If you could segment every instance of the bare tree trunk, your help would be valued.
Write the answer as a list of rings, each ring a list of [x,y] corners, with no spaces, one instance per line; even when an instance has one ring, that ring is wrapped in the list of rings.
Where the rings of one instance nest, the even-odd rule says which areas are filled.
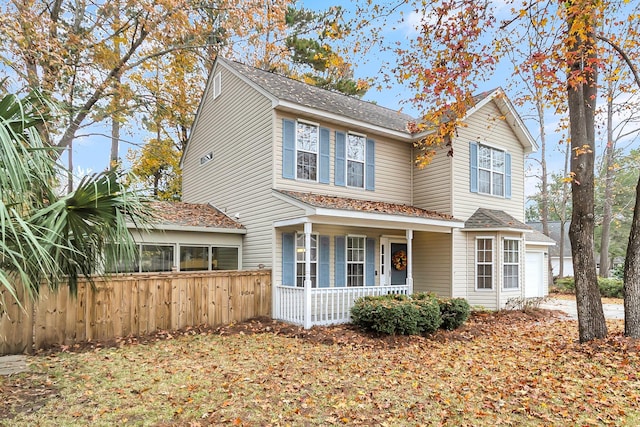
[[[117,118],[113,116],[112,120],[111,143],[109,170],[115,170],[119,163],[119,151],[120,129],[120,124]]]
[[[612,96],[608,96],[607,109],[607,143],[605,151],[605,160],[604,164],[605,170],[605,185],[603,203],[603,210],[600,251],[600,262],[599,275],[602,277],[609,277],[609,272],[610,268],[609,261],[609,252],[610,230],[613,214],[612,215],[613,199],[613,189],[615,177],[614,172],[614,165],[615,143],[613,139],[613,100]]]
[[[68,173],[67,180],[68,178],[67,187],[67,194],[68,194],[72,193],[73,189],[73,156],[72,152],[73,146],[73,141],[70,141],[68,147],[67,146],[68,152]]]
[[[545,130],[544,109],[541,96],[537,96],[536,108],[538,115],[540,134],[540,141],[541,157],[540,161],[541,167],[541,194],[540,213],[542,225],[542,231],[544,235],[549,236],[549,194],[547,170],[546,155],[546,137]],[[547,257],[548,267],[548,275],[547,280],[549,285],[553,285],[553,273],[551,257]]]
[[[565,180],[562,184],[562,202],[560,210],[560,233],[559,250],[560,260],[558,277],[565,277],[564,268],[564,248],[567,243],[565,240],[565,230],[567,219],[567,206],[569,199],[569,188],[568,184]],[[564,177],[568,177],[569,171],[570,147],[567,145],[565,152]]]
[[[640,177],[636,189],[636,198],[634,212],[626,255],[623,278],[624,282],[624,300],[625,322],[625,335],[634,338],[640,338]]]
[[[636,189],[636,197],[634,210],[626,256],[623,276],[624,284],[625,331],[625,335],[636,338],[640,338],[640,177]],[[613,47],[626,63],[633,75],[636,84],[640,89],[640,73],[631,59],[623,49],[611,40],[599,35],[598,38]]]
[[[596,50],[593,28],[595,17],[588,24],[584,34],[572,33],[569,39],[568,53],[571,59],[568,64],[570,68],[568,90],[568,102],[570,122],[570,133],[572,153],[571,170],[573,172],[572,189],[573,212],[569,233],[572,248],[580,343],[607,336],[607,328],[598,287],[594,251],[594,160],[595,138],[595,105],[597,92],[596,83],[597,76],[595,68],[590,62],[595,60]],[[589,20],[579,10],[576,16],[569,17],[569,28],[572,28],[573,19]]]

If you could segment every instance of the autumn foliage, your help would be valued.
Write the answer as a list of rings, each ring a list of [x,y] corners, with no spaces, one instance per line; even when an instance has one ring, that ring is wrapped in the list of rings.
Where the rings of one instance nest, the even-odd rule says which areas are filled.
[[[535,310],[528,312],[475,313],[459,330],[436,332],[431,339],[419,336],[372,336],[346,325],[308,330],[263,318],[210,330],[202,328],[161,333],[141,339],[126,337],[112,343],[96,343],[29,358],[29,373],[0,378],[0,418],[13,426],[50,425],[237,425],[246,426],[283,425],[496,426],[530,426],[547,425],[568,426],[637,425],[640,418],[640,347],[636,341],[621,337],[622,321],[610,322],[610,338],[579,345],[575,321],[564,321],[549,312]]]

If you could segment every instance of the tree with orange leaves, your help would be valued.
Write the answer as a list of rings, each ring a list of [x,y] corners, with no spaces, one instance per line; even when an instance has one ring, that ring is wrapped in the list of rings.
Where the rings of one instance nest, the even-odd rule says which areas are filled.
[[[575,275],[580,340],[584,342],[606,336],[607,332],[598,288],[594,255],[594,182],[595,116],[598,84],[597,73],[603,62],[601,54],[602,44],[616,41],[603,34],[601,24],[605,22],[637,22],[639,18],[639,5],[621,1],[573,0],[565,2],[534,0],[521,3],[507,2],[511,7],[510,18],[498,22],[496,9],[502,2],[467,0],[445,0],[433,3],[420,1],[410,2],[411,8],[422,18],[418,27],[418,35],[409,42],[409,48],[396,48],[398,64],[394,71],[398,81],[409,85],[414,95],[411,101],[422,113],[422,119],[413,130],[428,131],[427,136],[417,144],[421,151],[416,161],[419,166],[427,166],[437,149],[445,146],[451,156],[456,150],[449,142],[463,124],[467,111],[474,106],[474,95],[479,85],[493,75],[501,60],[523,40],[522,33],[528,31],[549,35],[545,49],[533,49],[522,59],[540,71],[543,94],[549,100],[565,100],[570,122],[568,135],[571,145],[571,182],[573,206],[570,231]],[[404,1],[384,7],[366,2],[370,13],[376,16],[387,16]],[[637,46],[640,41],[637,31],[628,34],[619,46]],[[640,332],[640,315],[636,326]],[[640,285],[637,294],[640,300]],[[640,314],[640,303],[636,311]]]

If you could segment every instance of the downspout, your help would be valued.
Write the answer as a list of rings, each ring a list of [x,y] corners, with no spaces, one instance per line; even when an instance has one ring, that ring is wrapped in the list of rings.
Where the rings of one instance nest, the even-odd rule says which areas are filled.
[[[410,166],[410,206],[414,206],[414,171],[415,165],[413,161],[414,157],[414,147],[412,146],[410,150],[410,160],[409,164]]]

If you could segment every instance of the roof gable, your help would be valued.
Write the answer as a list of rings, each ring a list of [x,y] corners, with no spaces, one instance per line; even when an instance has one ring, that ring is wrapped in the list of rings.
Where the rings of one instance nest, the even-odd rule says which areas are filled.
[[[525,224],[519,221],[512,216],[501,210],[479,208],[465,223],[465,230],[469,230],[473,231],[480,230],[495,230],[499,229],[504,230],[516,230],[530,232],[531,228]]]

